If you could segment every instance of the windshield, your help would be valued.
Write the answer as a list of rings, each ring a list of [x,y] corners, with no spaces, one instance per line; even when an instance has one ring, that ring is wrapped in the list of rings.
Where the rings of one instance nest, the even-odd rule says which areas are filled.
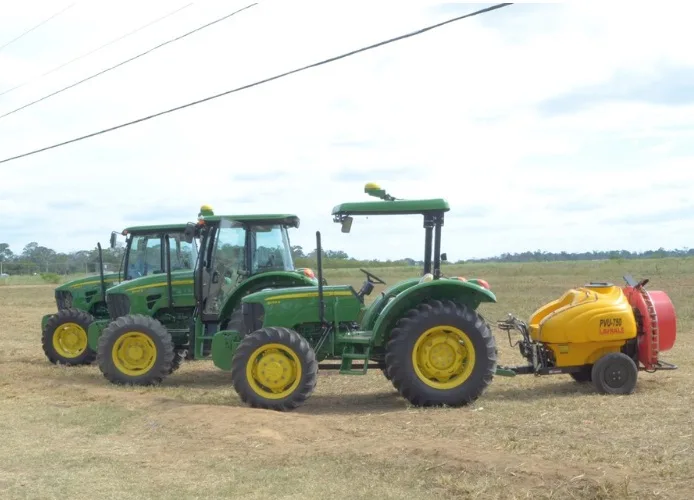
[[[132,279],[164,272],[166,263],[165,254],[161,235],[146,234],[144,235],[133,235],[130,242],[125,279]],[[190,270],[194,268],[197,255],[197,242],[189,243],[185,242],[177,232],[169,235],[171,270]]]
[[[286,227],[279,225],[267,225],[263,226],[253,226],[250,231],[252,255],[251,258],[251,273],[264,272],[274,270],[284,270],[289,271],[294,270],[289,240]]]

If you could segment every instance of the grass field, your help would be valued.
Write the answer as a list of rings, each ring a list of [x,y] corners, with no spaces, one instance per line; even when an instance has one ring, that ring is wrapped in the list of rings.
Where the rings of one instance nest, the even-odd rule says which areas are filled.
[[[475,405],[462,409],[411,409],[377,369],[362,377],[321,373],[316,391],[304,406],[290,414],[255,410],[242,406],[230,383],[230,376],[207,361],[189,362],[157,388],[125,388],[109,385],[96,367],[66,368],[48,364],[40,347],[40,316],[55,309],[52,284],[0,285],[0,433],[0,498],[107,498],[111,499],[232,498],[460,498],[579,498],[583,499],[658,498],[690,499],[694,490],[694,386],[692,380],[694,357],[694,260],[661,260],[482,265],[445,268],[447,273],[487,278],[500,303],[481,307],[490,322],[512,312],[526,318],[536,307],[559,296],[565,289],[593,280],[608,280],[621,285],[623,273],[652,279],[649,288],[668,291],[678,312],[678,341],[665,358],[681,367],[676,372],[641,373],[636,393],[625,397],[600,396],[566,376],[497,378]],[[350,282],[357,288],[363,279],[358,270],[327,271],[329,283]],[[495,330],[503,364],[521,362],[516,350],[509,347],[505,333]],[[373,271],[390,284],[407,276],[405,270],[383,269]]]

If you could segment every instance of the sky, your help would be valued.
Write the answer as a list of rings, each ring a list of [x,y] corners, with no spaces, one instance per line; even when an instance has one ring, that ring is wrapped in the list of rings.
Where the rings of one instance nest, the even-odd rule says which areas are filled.
[[[398,198],[445,198],[452,208],[445,218],[442,249],[450,260],[487,257],[507,252],[675,249],[691,246],[694,226],[694,40],[686,3],[674,2],[659,11],[651,3],[588,2],[516,4],[129,127],[0,165],[0,239],[18,253],[31,240],[63,252],[107,245],[110,232],[130,225],[194,221],[202,204],[210,204],[217,213],[296,213],[301,219],[300,229],[291,231],[292,244],[315,249],[315,232],[320,229],[324,249],[343,250],[356,258],[422,258],[424,233],[420,216],[356,218],[349,235],[332,221],[331,208],[341,202],[368,200],[363,184],[374,181]],[[247,10],[48,99],[0,119],[0,160],[216,94],[493,4],[378,1],[335,2],[262,0]],[[0,51],[0,93],[28,81],[24,86],[0,96],[0,116],[253,2],[199,0],[164,20],[39,79],[40,75],[191,2],[190,0],[82,1]],[[11,2],[0,0],[0,46],[70,4],[72,0]]]

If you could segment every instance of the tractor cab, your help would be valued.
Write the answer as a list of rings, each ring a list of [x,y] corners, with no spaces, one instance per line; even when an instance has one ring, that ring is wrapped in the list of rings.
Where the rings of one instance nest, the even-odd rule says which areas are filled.
[[[194,288],[196,302],[194,355],[201,355],[207,351],[213,334],[222,329],[243,330],[243,321],[240,308],[241,297],[259,290],[276,287],[291,287],[316,285],[314,272],[307,268],[295,268],[292,256],[288,229],[299,227],[300,221],[298,216],[290,214],[214,215],[211,211],[201,210],[197,224],[190,224],[186,234],[189,239],[195,236],[200,238],[200,257],[196,263]]]

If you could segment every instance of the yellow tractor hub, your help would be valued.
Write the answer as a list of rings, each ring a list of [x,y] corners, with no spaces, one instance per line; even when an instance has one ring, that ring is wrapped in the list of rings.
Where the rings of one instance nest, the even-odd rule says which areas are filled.
[[[475,365],[475,350],[469,337],[460,329],[450,326],[440,325],[426,331],[417,339],[412,352],[412,360],[414,369],[419,379],[430,387],[441,390],[450,390],[463,384],[469,377]]]
[[[302,377],[302,370],[300,360],[294,351],[283,344],[275,343],[264,345],[255,350],[251,355],[246,366],[246,378],[252,390],[258,395],[267,399],[281,399],[286,397],[296,390]]]
[[[63,323],[55,329],[52,340],[54,348],[57,354],[64,358],[76,358],[82,354],[87,348],[87,332],[79,325],[75,323]]]
[[[113,345],[112,352],[112,357],[114,365],[120,372],[130,376],[138,376],[146,374],[155,364],[157,357],[157,348],[152,338],[141,332],[127,332],[120,336]]]

